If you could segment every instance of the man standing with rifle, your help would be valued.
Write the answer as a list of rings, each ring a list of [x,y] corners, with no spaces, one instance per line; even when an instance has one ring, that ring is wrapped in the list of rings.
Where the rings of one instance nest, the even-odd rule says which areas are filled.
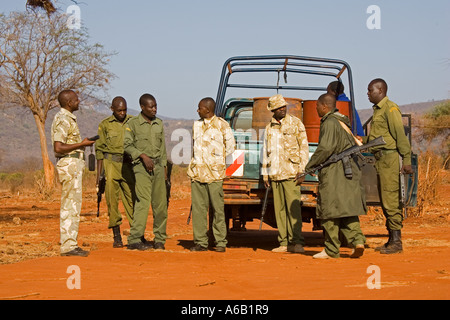
[[[371,124],[369,136],[364,138],[364,141],[371,141],[378,136],[382,136],[386,142],[385,146],[372,148],[369,151],[374,154],[376,161],[375,166],[378,174],[379,186],[379,190],[383,212],[386,219],[386,225],[389,235],[388,242],[384,245],[375,249],[383,254],[401,253],[403,249],[401,238],[401,230],[403,226],[402,204],[399,197],[400,193],[400,174],[412,174],[413,170],[411,164],[411,146],[405,134],[401,113],[397,105],[387,97],[388,86],[383,79],[373,79],[368,86],[368,100],[373,103],[373,116]],[[402,159],[402,165],[400,165],[400,156]]]
[[[101,191],[105,191],[105,196],[108,209],[109,221],[108,228],[113,229],[113,248],[122,248],[123,244],[120,229],[122,222],[122,216],[119,210],[119,195],[120,195],[130,227],[133,220],[133,209],[135,198],[135,184],[133,171],[130,156],[124,153],[124,134],[125,126],[133,116],[127,114],[127,101],[122,97],[115,97],[112,102],[111,107],[113,114],[101,122],[98,129],[99,138],[96,143],[97,173],[97,184],[99,200],[101,200]],[[102,180],[103,170],[105,182]]]
[[[364,251],[365,238],[361,230],[358,216],[366,214],[366,207],[364,195],[364,188],[361,182],[361,170],[357,162],[357,155],[347,155],[339,161],[330,161],[329,165],[325,162],[344,151],[353,147],[358,143],[350,130],[351,124],[347,117],[339,113],[336,107],[336,98],[330,94],[324,94],[317,100],[317,112],[321,119],[319,145],[306,166],[305,172],[310,172],[319,167],[319,187],[316,211],[325,233],[325,249],[312,257],[316,259],[338,258],[340,249],[339,232],[341,231],[349,244],[353,245],[354,249],[351,255],[352,258],[360,257]],[[297,178],[298,183],[302,182],[304,174],[299,174]]]

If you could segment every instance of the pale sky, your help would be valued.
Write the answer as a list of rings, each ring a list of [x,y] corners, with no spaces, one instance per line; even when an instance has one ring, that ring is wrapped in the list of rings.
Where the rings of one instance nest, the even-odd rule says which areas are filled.
[[[129,108],[139,109],[138,100],[142,93],[152,93],[158,101],[158,113],[168,117],[193,119],[197,117],[196,111],[199,100],[207,96],[216,97],[221,69],[225,61],[232,56],[281,54],[340,59],[349,63],[353,72],[356,107],[360,109],[371,108],[371,103],[367,99],[367,85],[372,79],[380,77],[385,79],[390,87],[388,95],[398,105],[450,98],[450,0],[412,1],[356,0],[339,1],[323,0],[319,1],[215,0],[180,0],[148,1],[141,0],[119,1],[84,0],[79,2],[82,23],[88,30],[93,42],[102,43],[108,51],[117,51],[111,62],[110,70],[117,75],[109,92],[110,97],[121,95],[127,99]],[[0,0],[2,13],[7,14],[11,11],[25,10],[26,0]],[[380,29],[369,29],[365,23],[373,15],[366,10],[373,4],[380,8]],[[66,0],[58,2],[58,6],[63,12],[74,2]]]

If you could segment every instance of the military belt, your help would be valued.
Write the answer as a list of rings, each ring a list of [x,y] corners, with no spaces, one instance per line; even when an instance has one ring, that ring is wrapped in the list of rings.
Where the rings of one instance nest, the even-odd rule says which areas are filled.
[[[384,155],[385,155],[396,152],[398,151],[395,149],[383,149],[381,150],[380,150],[374,153],[375,158],[378,160]]]
[[[76,152],[74,153],[68,154],[61,157],[56,157],[56,158],[58,161],[64,158],[74,158],[84,160],[84,153],[82,152]]]
[[[104,156],[105,158],[112,161],[116,162],[125,163],[131,163],[132,161],[131,157],[127,154],[116,154],[106,153],[105,151]]]

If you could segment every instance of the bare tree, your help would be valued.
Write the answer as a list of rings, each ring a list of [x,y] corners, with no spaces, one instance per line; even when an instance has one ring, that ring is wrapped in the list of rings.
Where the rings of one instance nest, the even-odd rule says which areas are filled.
[[[50,0],[28,0],[26,5],[27,7],[36,8],[41,8],[45,10],[49,16],[56,11],[56,9],[53,4]]]
[[[28,12],[14,12],[7,16],[0,14],[0,93],[4,101],[28,108],[32,112],[39,134],[46,186],[51,186],[54,182],[54,167],[49,158],[45,128],[48,112],[57,106],[57,96],[63,89],[73,89],[78,91],[81,96],[94,96],[101,92],[105,92],[110,79],[115,77],[107,68],[110,59],[115,53],[105,53],[103,46],[97,43],[90,44],[87,30],[83,27],[77,30],[71,30],[67,25],[67,15],[57,12],[49,16],[43,15],[35,11]]]

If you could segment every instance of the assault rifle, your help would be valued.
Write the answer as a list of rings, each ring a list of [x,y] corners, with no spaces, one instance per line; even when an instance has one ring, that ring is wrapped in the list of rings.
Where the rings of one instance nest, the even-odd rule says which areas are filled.
[[[173,163],[169,161],[167,163],[167,180],[165,181],[166,187],[167,205],[169,205],[169,203],[171,195],[171,178]]]
[[[270,185],[269,187],[266,188],[264,200],[262,208],[259,230],[260,231],[262,230],[263,220],[267,209],[268,201],[269,192],[271,189]]]
[[[356,155],[362,158],[364,158],[361,153],[361,151],[367,149],[378,146],[387,144],[381,136],[371,141],[366,144],[360,146],[358,145],[353,146],[345,150],[338,154],[334,154],[327,160],[321,164],[310,169],[302,173],[294,179],[298,182],[295,184],[300,185],[299,179],[309,174],[312,174],[321,169],[332,164],[342,160],[344,164],[344,170],[346,166],[346,163],[350,165],[350,158]],[[346,176],[348,173],[346,171]]]
[[[100,204],[102,199],[102,195],[105,191],[106,183],[106,179],[104,173],[102,172],[100,176],[100,179],[97,192],[97,217],[99,217],[100,211]]]

